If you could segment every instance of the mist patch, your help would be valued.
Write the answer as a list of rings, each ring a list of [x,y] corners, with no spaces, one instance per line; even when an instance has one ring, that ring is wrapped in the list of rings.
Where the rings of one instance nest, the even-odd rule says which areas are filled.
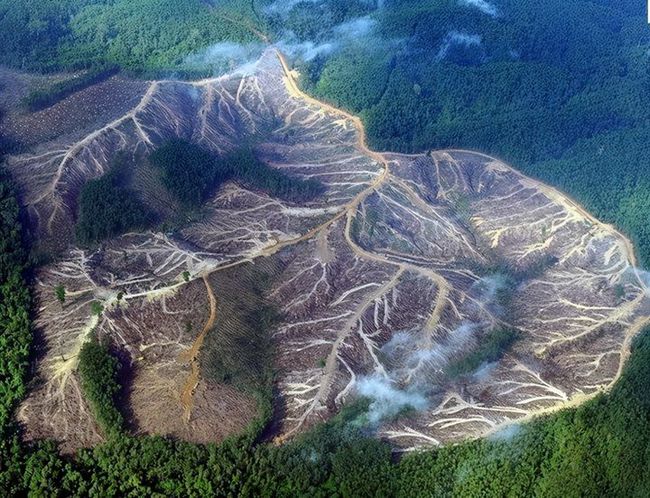
[[[499,14],[497,7],[490,3],[485,0],[458,0],[459,4],[464,6],[471,7],[475,8],[488,15],[492,17],[497,17]]]

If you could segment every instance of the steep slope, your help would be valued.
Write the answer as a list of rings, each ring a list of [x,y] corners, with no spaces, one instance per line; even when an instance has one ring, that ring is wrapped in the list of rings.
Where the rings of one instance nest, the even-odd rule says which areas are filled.
[[[10,157],[9,164],[20,184],[42,247],[62,249],[62,256],[39,272],[37,288],[37,325],[46,343],[36,383],[19,414],[28,438],[53,437],[65,442],[67,449],[92,444],[101,438],[79,392],[75,356],[92,331],[111,340],[134,370],[128,401],[137,429],[205,442],[238,431],[255,416],[251,396],[196,374],[196,337],[210,317],[211,290],[219,306],[219,275],[252,263],[273,266],[267,299],[281,311],[282,321],[276,330],[259,330],[260,334],[273,334],[279,394],[278,427],[280,441],[335,413],[342,404],[361,394],[371,399],[369,418],[380,435],[405,448],[453,441],[497,430],[506,423],[583,399],[610,385],[619,374],[630,338],[648,319],[648,299],[629,242],[613,228],[599,223],[559,192],[523,176],[493,158],[466,151],[441,151],[419,156],[374,153],[367,148],[360,120],[301,94],[282,56],[269,48],[251,74],[236,74],[198,82],[152,81],[132,110],[71,142],[61,137],[26,155]],[[76,198],[83,183],[104,173],[117,153],[126,152],[134,158],[134,168],[145,171],[145,155],[172,137],[186,138],[221,155],[249,143],[263,162],[294,175],[322,180],[327,192],[320,199],[297,205],[228,182],[206,205],[203,218],[173,233],[126,234],[91,252],[69,246]],[[516,329],[519,337],[508,350],[487,362],[481,348],[501,329]],[[66,305],[57,302],[52,288],[60,284],[67,289]],[[92,301],[101,302],[105,312],[92,315]]]

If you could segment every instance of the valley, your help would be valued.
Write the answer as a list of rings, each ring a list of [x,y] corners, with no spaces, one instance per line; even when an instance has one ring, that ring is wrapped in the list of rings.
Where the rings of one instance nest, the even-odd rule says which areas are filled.
[[[632,338],[649,321],[650,309],[646,285],[629,240],[609,225],[601,223],[557,190],[524,176],[495,158],[464,150],[443,150],[414,155],[370,151],[360,119],[303,94],[284,56],[268,48],[252,72],[193,82],[160,80],[143,83],[115,77],[80,92],[32,117],[49,134],[34,138],[20,136],[40,131],[29,126],[8,131],[26,142],[25,151],[8,156],[7,165],[18,184],[29,215],[37,248],[57,256],[38,270],[35,283],[36,325],[42,340],[36,378],[17,414],[28,440],[56,438],[67,452],[96,444],[103,439],[78,385],[76,357],[92,333],[110,342],[132,372],[126,403],[135,434],[164,434],[195,442],[221,440],[244,429],[256,416],[256,400],[250,393],[208,376],[210,352],[226,329],[239,326],[222,313],[222,297],[251,294],[250,283],[237,284],[236,271],[253,267],[269,279],[263,300],[279,312],[278,326],[257,333],[272,336],[276,441],[284,441],[327,419],[360,395],[370,399],[368,421],[377,435],[403,451],[491,434],[514,422],[584,400],[610,387],[619,376]],[[117,153],[128,155],[134,171],[130,187],[161,219],[173,218],[179,211],[146,161],[148,154],[172,138],[182,138],[217,154],[227,154],[247,142],[262,162],[297,178],[319,180],[326,194],[301,204],[283,201],[234,181],[220,187],[197,216],[163,230],[128,233],[89,249],[74,246],[76,200],[85,183],[106,173]],[[496,360],[482,362],[470,371],[453,377],[447,370],[486,343],[491,333],[504,328],[517,330],[517,340]],[[118,87],[121,96],[92,118],[74,120],[75,107],[106,84]],[[65,302],[58,302],[54,288],[64,286]]]

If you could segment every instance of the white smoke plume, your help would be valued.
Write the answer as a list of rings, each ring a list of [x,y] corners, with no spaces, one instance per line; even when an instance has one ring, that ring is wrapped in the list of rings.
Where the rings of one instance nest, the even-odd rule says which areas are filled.
[[[341,23],[333,28],[330,36],[318,43],[311,41],[298,41],[293,33],[287,32],[281,41],[275,45],[292,58],[299,58],[305,61],[312,61],[316,56],[327,55],[331,55],[352,44],[366,42],[373,38],[375,28],[377,24],[375,20],[367,16],[365,16]],[[376,43],[382,43],[378,38]]]
[[[462,356],[477,345],[477,336],[492,324],[465,321],[437,341],[432,347],[425,349],[419,348],[423,333],[431,333],[417,330],[396,332],[380,350],[380,354],[384,358],[388,373],[380,372],[361,378],[356,382],[357,394],[370,399],[369,420],[373,425],[398,414],[402,409],[410,407],[418,410],[427,409],[430,394],[436,387],[436,380],[444,376],[445,368],[454,360]],[[507,278],[499,273],[481,278],[472,288],[472,293],[481,305],[494,307],[499,291],[507,285]],[[480,381],[488,378],[499,363],[483,363],[472,376],[475,380]]]
[[[411,364],[420,365],[427,365],[440,373],[453,357],[459,354],[474,342],[475,331],[479,328],[478,324],[467,322],[462,324],[449,334],[448,338],[443,342],[437,344],[427,350],[418,350],[413,353]]]
[[[475,283],[473,285],[471,289],[474,295],[477,295],[477,300],[480,305],[485,307],[489,307],[492,312],[498,315],[502,313],[501,305],[499,303],[499,293],[505,289],[506,289],[509,283],[507,278],[504,274],[495,273],[495,274],[483,277]],[[475,305],[478,309],[479,304]]]
[[[485,0],[458,0],[459,4],[462,5],[475,8],[488,15],[494,17],[498,17],[499,13],[498,9],[492,4]]]
[[[395,380],[403,380],[416,370],[441,373],[453,357],[460,354],[474,342],[474,337],[480,325],[466,321],[449,333],[446,338],[429,349],[420,349],[416,347],[421,337],[422,331],[400,332],[394,334],[390,341],[381,348],[381,353],[391,364],[403,366],[401,369],[393,370],[392,375]]]
[[[378,374],[360,379],[357,385],[357,391],[359,395],[369,398],[371,401],[368,413],[368,420],[372,425],[376,425],[383,420],[393,417],[405,408],[412,408],[418,410],[422,410],[427,407],[428,402],[424,394],[415,390],[403,390],[398,388],[392,379],[391,379]]]
[[[517,437],[522,431],[521,425],[516,423],[512,423],[507,425],[490,435],[488,439],[494,441],[510,441]]]
[[[427,350],[414,349],[413,345],[417,340],[417,333],[398,332],[381,350],[388,360],[405,366],[387,374],[377,373],[359,379],[356,386],[357,394],[370,400],[368,419],[371,424],[375,425],[398,414],[402,409],[411,408],[419,411],[428,408],[428,393],[431,387],[428,381],[430,377],[426,372],[441,372],[451,359],[458,354],[472,342],[477,324],[465,323],[450,333],[446,341]],[[419,374],[412,378],[409,374],[417,369]]]
[[[504,275],[497,273],[481,278],[474,286],[474,288],[479,291],[481,301],[487,304],[494,302],[497,297],[498,292],[505,288],[507,284],[507,280]]]
[[[489,363],[483,363],[472,375],[472,379],[479,382],[483,382],[490,378],[498,364],[498,362],[491,362]]]
[[[243,74],[249,74],[253,72],[257,61],[260,57],[264,49],[264,45],[260,43],[241,44],[230,42],[220,42],[208,47],[200,52],[186,57],[184,61],[184,66],[189,69],[202,68],[207,68],[216,74],[234,73]]]
[[[451,48],[455,45],[461,45],[467,47],[475,46],[480,48],[482,41],[482,36],[475,34],[469,34],[456,31],[450,31],[443,41],[443,43],[436,57],[437,60],[441,60],[445,58]]]
[[[270,4],[263,9],[266,14],[274,15],[272,14],[285,16],[290,13],[292,9],[300,3],[312,3],[317,4],[322,2],[322,0],[277,0]]]
[[[620,285],[624,285],[627,283],[631,283],[633,284],[640,283],[643,287],[646,296],[650,296],[650,272],[647,271],[640,268],[629,267],[623,275],[623,277],[621,280]]]

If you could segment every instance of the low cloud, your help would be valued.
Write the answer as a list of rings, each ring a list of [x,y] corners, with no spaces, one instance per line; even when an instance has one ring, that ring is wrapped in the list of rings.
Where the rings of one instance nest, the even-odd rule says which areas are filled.
[[[443,41],[442,45],[436,57],[437,60],[443,60],[447,55],[452,47],[456,46],[473,47],[471,46],[480,47],[482,42],[482,37],[477,34],[471,34],[455,31],[450,31]]]
[[[276,0],[276,1],[263,8],[264,13],[268,15],[273,15],[286,16],[299,4],[303,3],[320,4],[324,3],[324,0]],[[379,10],[385,7],[385,0],[364,0],[363,4],[373,9]]]
[[[322,0],[277,0],[270,4],[263,9],[266,14],[271,15],[280,15],[284,16],[290,13],[292,9],[300,3],[311,3],[318,4],[322,3]]]
[[[367,16],[357,18],[340,24],[333,29],[336,38],[342,37],[349,40],[356,39],[360,37],[366,37],[372,34],[377,24],[377,21]]]
[[[411,408],[417,410],[424,410],[428,405],[427,399],[423,393],[416,390],[404,390],[397,387],[395,381],[387,377],[377,374],[372,376],[361,378],[357,384],[357,390],[358,394],[371,400],[368,413],[368,419],[371,425],[376,425],[383,420],[388,419],[395,416],[405,409]]]
[[[299,58],[305,61],[310,61],[319,56],[323,56],[330,55],[338,50],[339,46],[336,43],[332,42],[315,43],[310,41],[299,42],[283,40],[276,44],[277,48],[286,55],[292,58]]]
[[[374,35],[376,25],[376,21],[368,16],[364,16],[348,21],[342,23],[332,28],[330,35],[323,38],[321,42],[305,41],[299,41],[293,33],[287,32],[281,41],[276,44],[278,48],[288,55],[293,58],[299,58],[305,61],[310,61],[319,56],[329,56],[341,50],[345,47],[357,43],[368,43],[370,39],[375,40]],[[375,43],[384,43],[377,38]]]
[[[489,440],[496,441],[511,441],[515,438],[522,432],[522,428],[520,424],[514,423],[509,424],[504,426],[504,427],[493,433],[488,437]]]
[[[264,49],[264,45],[260,43],[242,44],[230,42],[221,42],[210,46],[200,52],[187,56],[184,61],[185,68],[192,69],[208,69],[217,74],[233,73],[250,74],[255,70],[256,64]]]
[[[385,40],[376,35],[377,21],[368,15],[347,20],[318,34],[314,39],[308,40],[300,39],[291,30],[286,30],[274,45],[291,58],[300,59],[308,62],[320,56],[330,56],[351,45],[359,45],[374,49],[394,45],[397,41]],[[229,42],[221,42],[213,45],[199,52],[186,57],[184,64],[186,70],[209,70],[215,75],[234,72],[247,74],[252,72],[265,47],[262,43],[240,44]],[[264,14],[284,19],[300,3],[322,4],[324,0],[278,0],[264,7]],[[383,8],[383,1],[368,0],[367,5],[371,10]]]
[[[477,9],[484,13],[493,17],[498,17],[499,13],[498,9],[492,4],[485,0],[458,0],[459,4],[465,6],[472,7]]]

